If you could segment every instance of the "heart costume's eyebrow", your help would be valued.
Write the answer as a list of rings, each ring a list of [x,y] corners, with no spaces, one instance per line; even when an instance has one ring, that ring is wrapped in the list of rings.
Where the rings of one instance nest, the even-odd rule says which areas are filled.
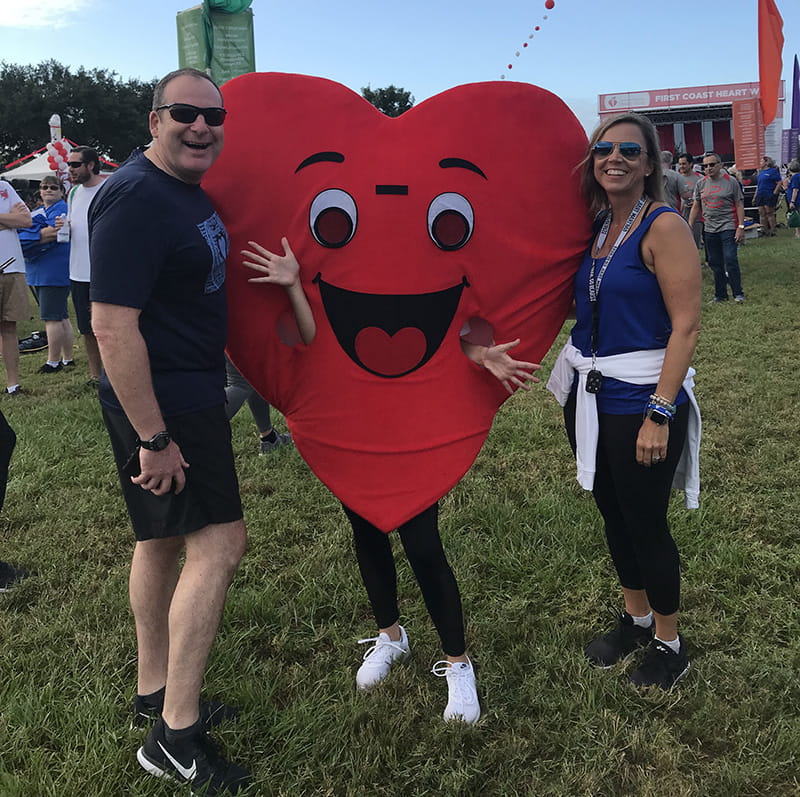
[[[342,163],[345,159],[343,154],[337,152],[323,151],[312,155],[303,160],[296,169],[295,174],[303,168],[312,164],[320,162],[325,162]]]
[[[467,160],[460,158],[444,158],[439,163],[440,168],[450,168],[457,167],[467,169],[476,173],[486,179],[488,179],[482,170],[475,164]]]

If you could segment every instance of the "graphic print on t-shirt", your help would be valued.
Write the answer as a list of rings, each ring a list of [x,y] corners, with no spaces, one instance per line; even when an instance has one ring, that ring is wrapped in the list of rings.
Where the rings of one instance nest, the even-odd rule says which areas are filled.
[[[210,294],[220,289],[225,281],[225,263],[229,249],[229,239],[225,227],[215,211],[208,219],[197,225],[208,245],[213,257],[212,266],[206,281],[204,292]]]

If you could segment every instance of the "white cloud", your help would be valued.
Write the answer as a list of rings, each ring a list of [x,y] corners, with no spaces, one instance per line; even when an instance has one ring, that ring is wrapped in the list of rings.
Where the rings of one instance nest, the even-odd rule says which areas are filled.
[[[0,16],[0,27],[23,28],[59,28],[67,26],[71,22],[70,15],[86,8],[91,0],[27,0],[22,2],[4,4],[3,12]]]

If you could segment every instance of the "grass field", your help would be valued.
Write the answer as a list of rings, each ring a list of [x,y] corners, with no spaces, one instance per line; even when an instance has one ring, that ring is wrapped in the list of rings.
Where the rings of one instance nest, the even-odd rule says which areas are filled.
[[[609,608],[619,602],[594,503],[577,485],[557,405],[541,386],[506,403],[471,473],[442,502],[442,532],[463,596],[484,716],[475,728],[442,723],[447,686],[427,672],[439,655],[437,639],[405,559],[398,555],[403,618],[411,639],[413,658],[370,696],[356,693],[353,676],[363,650],[355,641],[374,630],[355,564],[348,527],[335,499],[318,483],[294,449],[259,458],[253,425],[245,409],[234,421],[234,439],[251,545],[232,587],[208,671],[206,692],[241,706],[241,718],[216,734],[233,758],[251,768],[257,780],[252,795],[415,795],[752,797],[800,795],[800,534],[800,495],[796,406],[800,244],[783,228],[777,238],[749,242],[740,253],[747,303],[710,306],[711,275],[704,269],[704,319],[697,359],[697,392],[704,418],[701,509],[688,513],[676,494],[669,515],[684,563],[683,626],[694,669],[673,694],[641,695],[626,686],[622,664],[608,671],[592,670],[581,656],[584,643],[609,622]],[[0,529],[0,557],[36,570],[36,574],[0,599],[0,797],[138,797],[186,793],[144,774],[134,758],[144,732],[128,730],[128,711],[135,685],[135,652],[126,581],[132,541],[95,397],[87,387],[83,351],[74,373],[35,375],[44,353],[22,356],[22,382],[30,395],[0,402],[18,437]]]

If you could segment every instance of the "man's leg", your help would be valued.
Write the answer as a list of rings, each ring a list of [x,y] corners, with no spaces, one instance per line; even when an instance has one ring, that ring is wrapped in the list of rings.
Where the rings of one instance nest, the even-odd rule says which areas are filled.
[[[91,379],[99,379],[102,371],[102,362],[100,352],[96,338],[92,332],[83,333],[83,340],[89,366],[89,374]]]
[[[179,573],[178,566],[179,556],[183,546],[183,536],[164,539],[153,539],[136,543],[132,560],[129,583],[129,594],[136,627],[138,654],[138,695],[150,694],[164,687],[166,682],[169,647],[169,610]]]
[[[228,588],[246,547],[246,531],[243,519],[230,523],[209,525],[203,529],[185,536],[186,559],[174,590],[169,608],[168,662],[163,717],[168,726],[173,729],[187,728],[198,720],[199,697],[208,655],[220,621]]]
[[[725,270],[727,273],[727,278],[734,296],[743,296],[744,294],[742,287],[740,267],[738,259],[738,250],[735,238],[735,232],[732,230],[726,230],[720,233]]]
[[[62,358],[65,362],[69,362],[73,360],[74,354],[73,348],[74,344],[74,332],[71,321],[67,316],[62,322],[62,337],[63,341],[62,348]]]
[[[711,233],[705,232],[705,239],[707,258],[707,262],[713,273],[715,286],[715,299],[722,302],[728,298],[727,291],[727,281],[725,271],[721,233]]]
[[[19,343],[17,337],[17,325],[15,321],[2,321],[0,324],[0,336],[2,339],[2,352],[7,378],[7,386],[11,387],[19,384]]]

